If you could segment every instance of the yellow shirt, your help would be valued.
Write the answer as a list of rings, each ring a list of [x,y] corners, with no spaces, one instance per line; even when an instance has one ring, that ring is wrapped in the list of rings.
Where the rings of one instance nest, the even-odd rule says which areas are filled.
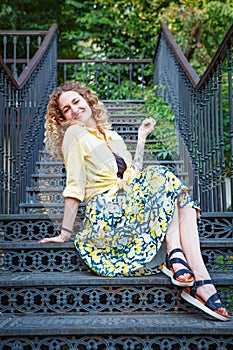
[[[97,130],[84,127],[77,125],[72,125],[66,131],[63,142],[62,149],[66,171],[66,187],[63,193],[63,197],[72,197],[81,201],[85,200],[87,202],[95,195],[108,191],[112,194],[131,181],[136,175],[135,171],[132,167],[132,158],[122,138],[115,131],[109,130],[105,130],[106,141],[98,135]],[[117,173],[118,169],[116,161],[112,151],[123,158],[127,166],[122,180],[117,177]]]

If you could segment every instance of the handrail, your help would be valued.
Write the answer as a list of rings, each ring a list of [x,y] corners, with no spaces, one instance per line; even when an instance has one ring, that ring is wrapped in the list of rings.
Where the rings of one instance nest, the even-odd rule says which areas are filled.
[[[153,58],[153,62],[154,61],[158,48],[159,40],[162,32],[164,33],[166,37],[168,42],[173,50],[180,64],[184,69],[191,82],[194,87],[198,84],[199,80],[199,78],[196,72],[192,67],[187,59],[175,41],[170,31],[165,23],[162,23],[161,26],[159,33],[159,37],[157,43],[155,51]]]
[[[12,73],[8,67],[4,62],[2,57],[0,54],[0,65],[3,69],[6,75],[11,83],[15,88],[19,89],[19,87],[18,83],[14,77]]]
[[[98,59],[59,59],[58,58],[57,63],[68,63],[66,64],[73,63],[149,63],[153,62],[153,59],[100,59],[102,60]]]
[[[221,61],[225,59],[227,52],[227,44],[231,38],[233,34],[233,25],[230,27],[222,41],[214,56],[212,60],[201,77],[199,78],[195,70],[194,70],[174,39],[172,34],[165,23],[162,23],[159,32],[159,36],[153,58],[153,61],[157,53],[159,40],[162,32],[165,34],[167,40],[174,52],[180,64],[189,78],[193,86],[198,89],[201,89],[205,83],[214,67]]]
[[[233,23],[232,25],[227,32],[219,47],[216,52],[212,60],[204,73],[196,86],[199,89],[203,87],[204,83],[205,83],[214,67],[218,65],[220,63],[218,62],[223,62],[227,54],[227,48],[229,41],[232,41],[233,43],[233,39],[231,38],[233,35]]]
[[[18,35],[16,36],[21,35],[23,36],[28,35],[45,35],[49,32],[48,31],[34,30],[0,30],[0,35]]]
[[[23,71],[19,77],[18,80],[19,88],[21,88],[25,83],[30,76],[32,72],[35,68],[42,57],[44,53],[48,47],[54,34],[56,33],[57,29],[57,25],[55,24],[53,24],[50,28],[40,47],[36,53],[30,61],[28,65]]]

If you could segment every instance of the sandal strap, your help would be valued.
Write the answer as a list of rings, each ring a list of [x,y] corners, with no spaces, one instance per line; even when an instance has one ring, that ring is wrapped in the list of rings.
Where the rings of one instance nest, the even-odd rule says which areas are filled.
[[[209,298],[206,302],[205,305],[209,308],[213,310],[213,311],[219,308],[224,307],[221,302],[216,302],[219,298],[218,294],[216,293],[214,294],[210,297]]]
[[[197,287],[202,286],[208,284],[213,284],[212,280],[210,279],[208,280],[200,280],[195,282],[196,286]]]
[[[195,281],[193,285],[193,286],[190,287],[190,295],[195,298],[195,297],[197,293],[197,288],[204,285],[209,284],[213,284],[211,279],[207,280],[203,280]]]
[[[174,273],[174,277],[175,279],[181,275],[185,273],[189,273],[193,278],[194,276],[194,274],[191,269],[187,262],[186,263],[183,259],[179,258],[173,258],[169,260],[168,259],[167,264],[168,268],[173,267],[171,266],[175,263],[179,263],[186,267],[186,269],[181,269]]]
[[[175,279],[181,275],[186,274],[184,273],[188,273],[193,276],[191,277],[194,277],[194,275],[192,271],[187,269],[182,269],[178,270],[178,271],[174,273],[173,278]]]
[[[169,260],[170,258],[174,253],[181,252],[185,257],[185,255],[181,248],[177,248],[173,249],[169,254],[168,257]]]
[[[174,264],[175,263],[179,263],[186,267],[187,268],[191,270],[191,269],[187,262],[186,263],[183,259],[179,258],[173,258],[169,260],[169,262],[170,266]]]

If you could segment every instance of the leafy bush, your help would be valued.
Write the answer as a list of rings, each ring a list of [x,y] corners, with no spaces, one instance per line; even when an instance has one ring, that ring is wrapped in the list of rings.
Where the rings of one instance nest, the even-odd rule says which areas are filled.
[[[155,153],[158,159],[163,160],[170,160],[177,159],[179,154],[178,149],[178,144],[176,136],[175,121],[175,116],[171,108],[165,100],[164,96],[160,93],[166,88],[161,85],[157,85],[152,89],[148,90],[145,94],[145,102],[143,108],[143,112],[147,114],[148,117],[152,117],[156,122],[156,126],[153,132],[148,136],[148,140],[155,140],[155,142],[151,144],[151,143],[145,146],[151,153]]]

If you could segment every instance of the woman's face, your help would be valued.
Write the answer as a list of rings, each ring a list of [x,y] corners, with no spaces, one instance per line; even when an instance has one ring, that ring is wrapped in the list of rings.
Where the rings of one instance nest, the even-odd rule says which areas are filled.
[[[76,91],[70,90],[71,91],[66,91],[61,94],[59,98],[58,105],[61,112],[64,117],[67,121],[78,121],[82,123],[86,126],[88,127],[95,128],[97,125],[95,120],[92,115],[92,111],[90,107],[84,98],[77,92]]]

